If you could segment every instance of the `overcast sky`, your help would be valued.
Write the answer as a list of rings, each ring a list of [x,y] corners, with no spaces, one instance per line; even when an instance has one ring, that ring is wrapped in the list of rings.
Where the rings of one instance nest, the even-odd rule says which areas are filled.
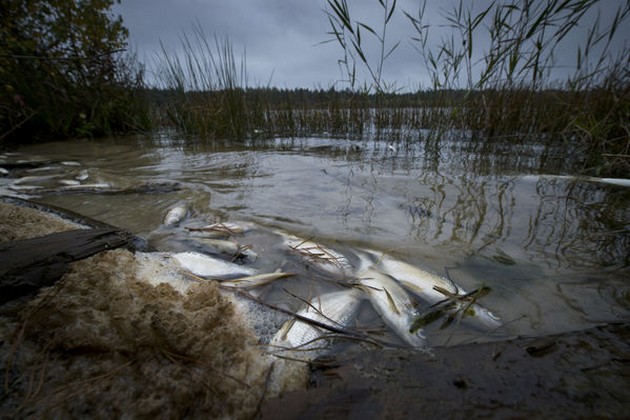
[[[150,73],[154,70],[154,59],[160,48],[160,40],[169,50],[176,51],[181,44],[180,37],[184,30],[190,33],[195,21],[199,23],[208,36],[228,37],[239,57],[245,50],[249,86],[265,86],[269,83],[279,88],[328,88],[333,85],[342,88],[347,86],[342,81],[345,77],[337,64],[343,53],[336,42],[322,43],[331,39],[325,0],[125,0],[113,10],[122,15],[125,25],[130,31],[130,44]],[[388,26],[387,38],[390,46],[400,40],[400,45],[384,65],[383,80],[396,83],[398,87],[412,90],[429,85],[421,58],[412,45],[411,38],[416,33],[402,11],[417,15],[420,0],[398,0],[396,13]],[[377,29],[381,25],[382,17],[377,0],[348,0],[352,16]],[[433,26],[432,38],[436,43],[445,33],[445,29],[436,26],[444,23],[443,15],[452,9],[457,0],[429,0],[426,11],[427,22]],[[576,37],[560,52],[568,57],[560,65],[575,65]],[[610,11],[626,0],[602,0],[604,20],[610,17]],[[378,56],[378,49],[370,50],[369,34],[364,33],[365,48],[372,57]],[[618,46],[626,42],[630,28],[626,28],[625,33],[617,42]],[[477,1],[477,7],[487,2]]]

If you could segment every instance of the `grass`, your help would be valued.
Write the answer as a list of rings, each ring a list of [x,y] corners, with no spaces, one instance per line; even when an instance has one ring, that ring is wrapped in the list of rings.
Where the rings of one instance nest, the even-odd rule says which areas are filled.
[[[485,142],[534,140],[557,148],[559,144],[583,156],[576,171],[593,175],[624,176],[630,171],[630,85],[626,66],[629,54],[627,47],[613,57],[612,46],[630,15],[630,4],[622,4],[605,27],[597,17],[588,28],[585,39],[577,48],[575,69],[562,80],[553,76],[554,58],[594,13],[597,2],[585,0],[562,0],[514,2],[492,1],[479,10],[463,1],[443,15],[444,22],[427,23],[426,2],[414,13],[398,10],[396,1],[376,0],[383,13],[375,22],[355,21],[347,0],[329,0],[327,13],[332,41],[338,44],[342,53],[339,63],[346,74],[347,90],[293,91],[247,86],[245,56],[237,60],[231,42],[217,38],[210,42],[199,25],[181,38],[183,55],[179,56],[163,48],[157,60],[160,68],[160,86],[169,96],[159,108],[160,124],[176,128],[185,135],[214,140],[236,141],[249,139],[322,135],[336,137],[416,141],[421,137],[418,130],[429,130],[429,137],[439,142],[442,133],[462,130]],[[411,37],[432,81],[430,88],[414,93],[402,93],[383,81],[382,75],[388,59],[401,43],[387,39],[387,28],[396,13],[403,13],[410,25]],[[437,25],[451,28],[451,36],[433,43],[432,31]],[[379,46],[376,57],[370,57],[364,49],[368,37]],[[357,77],[359,70],[368,75],[367,81],[360,82]]]

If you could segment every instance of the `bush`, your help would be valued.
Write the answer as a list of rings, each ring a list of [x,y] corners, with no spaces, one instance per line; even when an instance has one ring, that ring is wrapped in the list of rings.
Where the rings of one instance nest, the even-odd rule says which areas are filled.
[[[121,17],[112,17],[110,10],[114,0],[3,0],[0,15],[2,23],[0,32],[0,138],[26,141],[41,138],[63,138],[77,136],[98,136],[145,126],[147,118],[138,117],[147,114],[137,92],[142,88],[142,70],[133,57],[125,53],[128,32],[123,26]]]

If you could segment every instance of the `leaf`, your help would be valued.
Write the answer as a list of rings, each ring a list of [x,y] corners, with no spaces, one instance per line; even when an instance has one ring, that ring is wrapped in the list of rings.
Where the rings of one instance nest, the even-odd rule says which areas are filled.
[[[361,22],[357,22],[357,26],[358,25],[363,28],[370,32],[377,37],[378,37],[377,33],[369,26]]]
[[[394,0],[390,11],[385,21],[385,24],[389,23],[389,22],[392,17],[396,7],[396,0]]]

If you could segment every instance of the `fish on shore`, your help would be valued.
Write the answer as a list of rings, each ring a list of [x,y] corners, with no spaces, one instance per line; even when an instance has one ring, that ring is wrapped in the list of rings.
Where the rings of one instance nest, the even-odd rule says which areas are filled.
[[[271,273],[258,274],[227,280],[220,281],[222,286],[223,286],[247,290],[263,286],[271,283],[277,280],[296,275],[293,273],[283,272],[279,270]]]
[[[245,276],[251,276],[259,273],[253,268],[243,266],[196,252],[182,252],[170,255],[174,259],[186,270],[197,276],[205,278],[228,279]]]
[[[319,323],[329,327],[334,330],[344,330],[355,319],[362,299],[360,289],[348,289],[319,295],[309,301],[297,314],[300,317],[315,321],[315,323],[301,320],[297,317],[291,319],[285,322],[270,341],[270,348],[312,352],[321,350],[325,344],[322,340],[335,334],[333,332],[315,324]]]
[[[365,254],[359,254],[361,265],[357,275],[357,283],[367,294],[373,307],[387,325],[395,332],[408,344],[413,347],[426,347],[426,342],[421,329],[411,332],[412,324],[419,314],[416,303],[412,299],[408,292],[393,278],[389,275],[384,273],[374,266],[373,262]]]
[[[258,259],[258,254],[251,250],[249,245],[242,245],[232,241],[213,238],[208,238],[194,237],[190,239],[196,243],[205,247],[206,246],[216,251],[217,253],[226,255],[233,258],[243,257],[248,260],[253,261]]]
[[[310,265],[328,274],[344,278],[350,276],[353,271],[353,269],[347,257],[336,251],[323,245],[307,239],[303,239],[290,235],[282,234],[285,246],[289,248],[290,251],[303,259]]]
[[[188,208],[187,203],[183,202],[179,202],[168,210],[163,220],[163,224],[166,226],[176,226],[187,216],[188,212]]]
[[[436,274],[396,259],[384,253],[377,253],[373,251],[369,251],[372,256],[376,258],[375,266],[382,272],[394,278],[405,288],[431,305],[444,301],[451,297],[464,296],[467,292],[448,278]],[[502,326],[500,319],[487,309],[477,303],[455,302],[453,310],[461,309],[463,305],[467,305],[466,317],[486,328],[495,329]]]

